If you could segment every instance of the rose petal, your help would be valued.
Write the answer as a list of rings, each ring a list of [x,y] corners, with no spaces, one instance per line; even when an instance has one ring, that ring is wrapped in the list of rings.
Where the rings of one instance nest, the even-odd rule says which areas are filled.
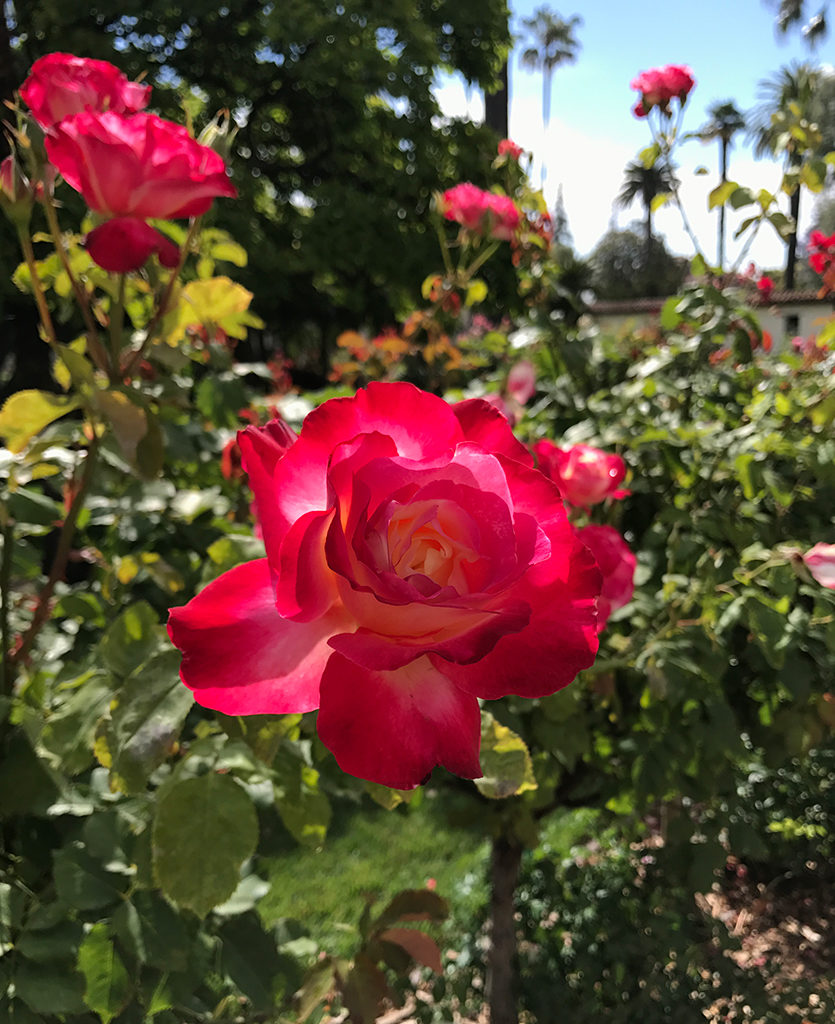
[[[198,703],[230,715],[299,713],[315,709],[319,703],[319,682],[331,651],[326,642],[333,632],[341,632],[348,626],[339,608],[309,624],[287,621],[277,614],[267,560],[261,559],[238,566],[217,578],[185,606],[171,609],[168,626],[169,637],[184,654],[180,673],[183,682],[194,691]]]
[[[501,411],[479,398],[466,400],[456,403],[452,408],[467,439],[480,445],[487,451],[496,454],[501,454],[529,466],[533,466],[534,460],[527,448],[515,437],[506,418]]]
[[[156,253],[162,265],[171,268],[179,264],[179,249],[172,241],[143,220],[131,217],[122,217],[109,220],[95,228],[86,236],[85,247],[96,264],[111,273],[126,273],[140,269],[145,264],[152,254]]]
[[[347,773],[398,789],[410,789],[422,783],[436,765],[442,765],[454,773],[467,778],[479,778],[480,714],[477,700],[458,689],[425,658],[394,672],[366,670],[335,653],[329,661],[321,682],[321,707],[317,722],[319,736]]]

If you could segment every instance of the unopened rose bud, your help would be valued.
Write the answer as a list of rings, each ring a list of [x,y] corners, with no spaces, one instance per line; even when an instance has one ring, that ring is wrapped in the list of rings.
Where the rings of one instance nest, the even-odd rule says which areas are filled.
[[[29,224],[34,198],[33,190],[28,179],[23,173],[14,155],[9,155],[0,164],[0,207],[12,223],[19,227],[25,228]]]

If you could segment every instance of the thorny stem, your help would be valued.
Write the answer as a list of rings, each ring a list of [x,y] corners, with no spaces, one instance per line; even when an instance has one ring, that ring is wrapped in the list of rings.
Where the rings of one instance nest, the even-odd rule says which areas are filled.
[[[45,336],[47,341],[55,352],[57,341],[54,327],[38,273],[31,239],[24,229],[19,226],[18,236],[25,262],[30,274],[32,290]]]
[[[26,659],[40,630],[50,616],[50,603],[56,585],[64,576],[78,517],[86,499],[87,492],[91,483],[97,458],[99,442],[95,434],[88,448],[82,476],[62,526],[54,559],[48,578],[38,597],[36,606],[32,620],[21,638],[19,646],[9,654],[8,661],[13,665]]]
[[[98,368],[106,372],[110,377],[107,355],[99,339],[97,330],[90,306],[89,298],[72,270],[69,260],[54,206],[50,199],[44,198],[43,205],[56,251],[70,283],[85,324],[88,349],[91,357]]]
[[[188,234],[180,252],[180,258],[177,266],[172,269],[165,289],[155,312],[146,330],[146,336],[139,348],[132,354],[121,371],[122,376],[130,378],[150,347],[154,339],[156,331],[162,319],[168,311],[168,307],[175,285],[179,278],[192,243],[202,221],[202,217],[194,217],[190,222]]]

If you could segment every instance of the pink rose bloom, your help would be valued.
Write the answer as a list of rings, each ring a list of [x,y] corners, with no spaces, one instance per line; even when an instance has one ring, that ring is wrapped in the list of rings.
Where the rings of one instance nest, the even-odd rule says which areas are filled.
[[[528,360],[520,360],[510,370],[507,381],[507,391],[510,396],[521,405],[525,405],[536,391],[536,371],[534,365]]]
[[[626,465],[621,457],[584,444],[578,444],[562,450],[549,440],[541,440],[533,446],[543,472],[557,484],[565,500],[572,505],[585,507],[597,504],[610,497],[616,498],[623,497],[625,493],[617,488],[626,475]]]
[[[835,589],[835,544],[816,543],[803,557],[805,564],[816,581],[828,589]]]
[[[772,295],[774,288],[774,283],[772,279],[767,276],[762,276],[757,282],[757,289],[763,299],[768,300]]]
[[[695,84],[691,69],[685,65],[668,65],[642,72],[630,83],[630,87],[641,93],[641,99],[633,110],[637,117],[645,117],[653,107],[659,107],[665,115],[670,113],[670,101],[675,98],[683,105]]]
[[[88,235],[87,245],[93,259],[106,270],[123,272],[140,268],[155,250],[165,266],[177,266],[178,251],[171,241],[144,222],[151,218],[168,219],[191,217],[207,212],[216,196],[236,196],[236,191],[226,174],[223,160],[216,152],[194,141],[185,128],[143,112],[128,118],[113,112],[88,111],[63,119],[46,138],[46,150],[52,163],[72,188],[81,193],[90,208],[110,218]]]
[[[345,772],[396,788],[414,788],[439,764],[466,778],[479,777],[480,698],[491,700],[511,693],[535,698],[561,689],[594,660],[597,644],[595,605],[602,585],[592,557],[573,532],[555,486],[533,467],[531,457],[496,410],[477,398],[453,406],[406,383],[373,383],[352,397],[329,400],[308,416],[297,439],[280,421],[243,430],[238,436],[268,556],[239,566],[216,579],[186,606],[170,610],[169,635],[184,655],[180,675],[199,703],[231,715],[301,713],[318,708],[317,732]]]
[[[27,104],[34,118],[47,131],[64,118],[85,110],[110,111],[121,114],[132,114],[147,107],[152,87],[131,81],[117,68],[105,61],[77,57],[63,53],[51,53],[37,60],[20,90],[21,97]]]
[[[518,162],[524,153],[523,148],[509,139],[503,139],[498,144],[498,155],[507,155]]]
[[[508,241],[513,237],[519,224],[520,216],[518,208],[510,197],[488,193],[488,208],[490,217],[489,232],[490,236],[496,239]]]
[[[501,240],[510,240],[519,224],[520,217],[518,209],[510,198],[485,191],[470,183],[466,182],[445,191],[441,201],[440,209],[446,219],[457,222],[469,231]]]
[[[577,534],[593,555],[603,577],[602,590],[598,605],[598,630],[602,631],[613,611],[623,607],[631,601],[634,590],[634,576],[637,563],[636,557],[617,530],[610,526],[602,525],[589,525],[578,530]]]

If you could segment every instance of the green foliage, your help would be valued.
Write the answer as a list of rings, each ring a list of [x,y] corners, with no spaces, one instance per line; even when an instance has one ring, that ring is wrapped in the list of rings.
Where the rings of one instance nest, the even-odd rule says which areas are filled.
[[[633,230],[609,231],[601,238],[589,259],[592,270],[592,286],[599,299],[622,299],[669,295],[675,292],[684,279],[686,270],[681,261],[670,255],[663,242],[654,236],[646,237]]]

